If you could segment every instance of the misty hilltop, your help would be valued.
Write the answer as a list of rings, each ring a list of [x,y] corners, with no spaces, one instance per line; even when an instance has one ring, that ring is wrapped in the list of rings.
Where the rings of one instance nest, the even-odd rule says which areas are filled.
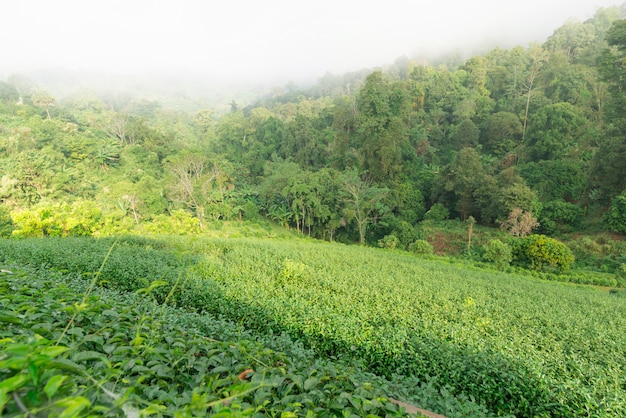
[[[424,4],[403,0],[393,0],[382,6],[353,1],[302,3],[296,6],[284,0],[273,0],[262,3],[244,0],[209,4],[199,0],[153,2],[142,0],[130,3],[118,0],[112,2],[67,0],[49,3],[32,0],[10,0],[4,7],[4,12],[12,17],[0,27],[2,39],[12,39],[3,46],[3,58],[0,64],[0,78],[4,79],[13,73],[25,74],[60,96],[71,82],[100,89],[132,86],[141,91],[151,79],[156,86],[168,84],[171,92],[187,92],[194,84],[200,89],[219,91],[218,86],[244,85],[246,90],[283,86],[291,82],[301,86],[310,86],[325,73],[340,74],[382,67],[403,56],[416,63],[434,63],[447,56],[463,60],[497,47],[505,49],[543,42],[558,27],[570,19],[586,21],[600,8],[614,5],[610,0],[542,2],[538,0],[506,2],[492,0],[439,2]],[[44,75],[51,70],[57,77]],[[27,31],[21,22],[29,22]]]

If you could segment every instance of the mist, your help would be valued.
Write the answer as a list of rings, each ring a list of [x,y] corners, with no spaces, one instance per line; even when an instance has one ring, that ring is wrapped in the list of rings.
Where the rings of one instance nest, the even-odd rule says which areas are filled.
[[[315,2],[296,2],[284,0],[252,1],[152,0],[99,0],[86,2],[81,0],[9,0],[3,2],[4,21],[0,28],[3,44],[0,66],[0,79],[14,72],[43,75],[45,71],[55,70],[76,81],[85,80],[100,85],[123,79],[134,85],[145,83],[153,77],[160,80],[193,79],[212,86],[305,84],[313,82],[327,72],[338,74],[386,65],[403,55],[418,61],[454,52],[466,55],[487,50],[497,46],[504,48],[544,41],[554,30],[571,18],[583,21],[591,17],[599,8],[617,5],[614,0],[541,0],[509,1],[494,0],[421,2],[405,0],[389,0],[383,3],[320,0]]]

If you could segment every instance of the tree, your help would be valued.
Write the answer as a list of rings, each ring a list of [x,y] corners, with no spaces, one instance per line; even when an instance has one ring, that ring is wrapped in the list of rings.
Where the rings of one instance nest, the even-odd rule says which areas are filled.
[[[569,103],[554,103],[546,106],[542,108],[534,115],[528,128],[527,137],[527,143],[530,148],[529,152],[532,160],[536,161],[541,160],[549,160],[556,159],[563,156],[571,149],[576,147],[580,138],[584,133],[586,121],[577,108]]]
[[[207,214],[207,209],[210,204],[223,202],[223,192],[228,176],[221,168],[214,164],[211,164],[204,156],[196,154],[187,154],[174,161],[169,164],[168,170],[172,179],[169,186],[169,193],[173,201],[180,203],[192,211],[199,221],[200,229],[204,229],[204,221]],[[214,192],[217,192],[217,200]]]
[[[473,228],[476,222],[475,218],[473,216],[469,216],[467,220],[466,221],[468,224],[468,236],[467,249],[468,255],[471,255],[471,244],[473,233]]]
[[[488,117],[483,134],[483,139],[484,149],[489,152],[493,152],[496,155],[503,155],[514,150],[520,143],[522,132],[522,125],[517,115],[510,112],[501,111],[493,114]]]
[[[571,232],[576,230],[580,225],[584,216],[584,211],[576,205],[562,200],[556,200],[550,202],[544,203],[541,210],[539,218],[540,222],[540,232],[549,235],[559,232]]]
[[[19,94],[16,88],[8,83],[0,80],[0,103],[7,105],[13,105],[17,103],[19,99]]]
[[[537,46],[533,46],[528,52],[530,60],[530,64],[527,71],[527,75],[522,85],[523,90],[526,100],[524,115],[522,120],[523,124],[522,129],[522,140],[525,140],[527,124],[528,124],[529,110],[532,97],[536,89],[536,84],[535,82],[539,73],[547,60],[548,56],[547,51]]]
[[[128,209],[132,212],[135,224],[139,224],[139,219],[142,217],[139,213],[139,206],[141,203],[140,199],[134,194],[126,194],[121,197],[118,201],[120,207],[125,213]]]
[[[520,167],[520,173],[527,184],[531,184],[534,190],[542,201],[547,201],[562,200],[574,202],[578,202],[582,201],[587,184],[585,178],[584,163],[578,161],[564,160],[542,160],[542,161],[525,164]]]
[[[519,208],[515,208],[510,213],[507,220],[501,223],[501,229],[506,230],[516,237],[524,237],[530,234],[539,224],[531,212],[524,211]]]
[[[0,237],[10,237],[14,227],[10,211],[6,206],[0,204]]]
[[[610,229],[612,231],[620,233],[626,233],[626,189],[621,194],[617,196],[612,200],[609,210],[605,215],[605,223]]]
[[[458,153],[456,158],[452,163],[445,167],[436,183],[436,197],[449,207],[455,207],[460,216],[464,220],[472,213],[475,207],[475,192],[481,185],[486,175],[480,156],[474,148],[464,148]]]
[[[388,193],[388,189],[375,186],[370,179],[364,178],[355,170],[345,173],[344,184],[344,214],[348,220],[354,220],[357,226],[359,237],[359,243],[363,246],[368,228],[379,220],[388,211],[382,202]]]
[[[490,261],[496,264],[498,270],[501,270],[509,265],[513,259],[511,246],[497,239],[495,239],[490,241],[484,252],[483,257],[485,260]]]
[[[602,79],[609,84],[610,100],[607,107],[607,122],[605,126],[606,137],[600,144],[598,151],[595,155],[591,172],[591,183],[599,189],[595,196],[602,202],[608,205],[612,198],[626,188],[626,142],[624,138],[626,131],[626,93],[626,67],[624,63],[626,59],[626,20],[618,20],[613,23],[606,35],[606,39],[610,47],[604,49],[598,61],[598,70]]]
[[[468,118],[464,118],[456,127],[456,132],[454,136],[453,140],[457,148],[460,149],[470,147],[475,147],[478,143],[479,138],[480,134],[480,130],[472,120]]]
[[[560,271],[564,271],[568,269],[575,260],[571,250],[563,243],[553,238],[543,235],[534,234],[517,241],[514,250],[514,258],[523,263],[527,263],[533,268],[540,271],[544,266],[549,265],[556,267]]]
[[[367,77],[365,84],[359,93],[357,104],[358,110],[356,130],[357,149],[361,152],[362,168],[367,171],[375,181],[381,182],[393,181],[400,173],[402,169],[402,149],[408,138],[404,115],[408,107],[408,96],[404,90],[388,82],[383,76],[381,72],[375,72]]]
[[[570,20],[554,32],[548,39],[544,45],[546,49],[555,52],[562,52],[570,61],[574,60],[581,50],[592,45],[595,40],[595,34],[593,26],[587,23],[582,23],[576,20]]]
[[[118,140],[123,144],[134,143],[133,139],[128,137],[129,119],[128,115],[122,113],[112,112],[105,123],[104,129],[107,134],[111,137]]]
[[[43,107],[45,110],[47,115],[47,119],[51,121],[51,117],[49,111],[49,107],[53,106],[55,102],[55,98],[47,92],[42,90],[35,91],[31,97],[31,100],[34,105],[38,107]]]

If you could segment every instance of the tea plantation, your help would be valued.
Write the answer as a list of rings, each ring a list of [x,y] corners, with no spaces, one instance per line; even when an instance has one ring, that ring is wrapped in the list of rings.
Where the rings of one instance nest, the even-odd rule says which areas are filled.
[[[403,413],[389,399],[399,399],[448,416],[595,416],[626,416],[626,298],[588,287],[573,286],[416,258],[406,253],[317,242],[290,240],[179,238],[152,240],[140,238],[0,240],[0,267],[14,274],[3,273],[0,297],[0,319],[7,325],[0,336],[0,403],[10,415],[48,410],[70,417],[73,410],[105,415],[129,409],[165,415],[233,414],[291,416],[391,416]]]

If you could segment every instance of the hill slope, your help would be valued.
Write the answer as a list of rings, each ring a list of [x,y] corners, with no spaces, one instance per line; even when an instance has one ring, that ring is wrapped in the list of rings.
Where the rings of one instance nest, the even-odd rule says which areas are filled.
[[[324,243],[243,239],[172,238],[167,241],[129,240],[113,251],[99,278],[110,287],[130,289],[147,286],[152,279],[165,279],[171,285],[178,283],[168,300],[180,306],[227,317],[266,336],[286,332],[324,356],[362,361],[370,370],[396,381],[401,375],[461,397],[471,397],[488,406],[492,413],[525,416],[623,416],[626,408],[625,375],[626,346],[623,331],[626,327],[626,301],[611,294],[514,276],[464,268],[416,258],[407,254]],[[96,271],[112,240],[86,240],[0,241],[0,260],[49,266],[78,273]],[[403,400],[419,399],[419,393],[405,387]],[[157,299],[165,300],[168,286],[154,290]],[[175,249],[186,251],[183,255],[174,256]],[[132,282],[143,272],[144,281]]]

